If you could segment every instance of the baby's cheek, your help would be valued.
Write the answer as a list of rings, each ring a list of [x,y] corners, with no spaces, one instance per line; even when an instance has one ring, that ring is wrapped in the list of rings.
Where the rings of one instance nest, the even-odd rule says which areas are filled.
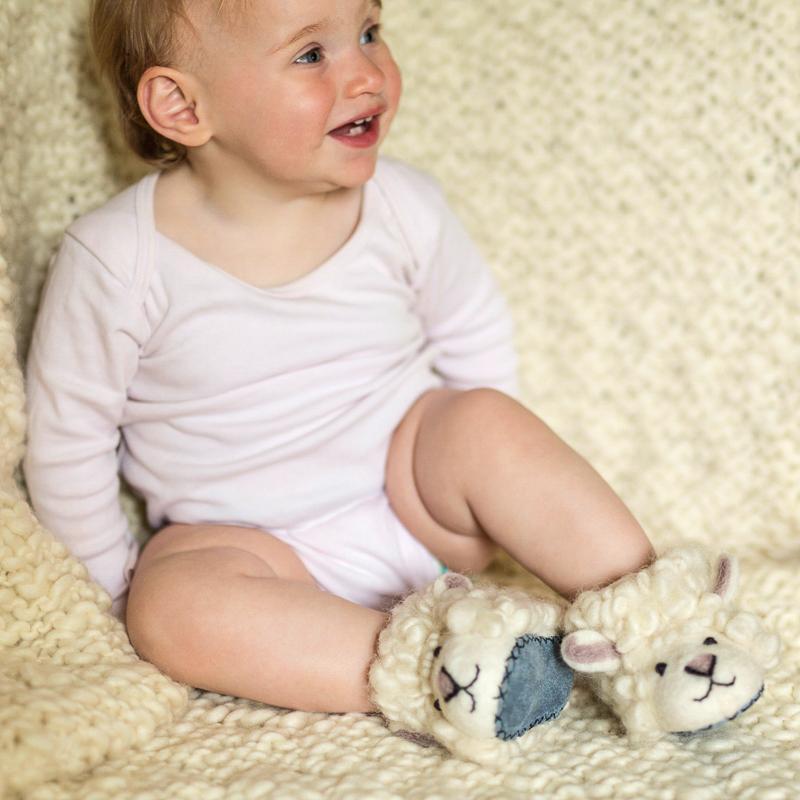
[[[385,85],[384,92],[385,98],[388,104],[388,111],[385,116],[389,117],[389,123],[396,112],[400,102],[402,94],[402,76],[398,66],[389,54],[387,59],[387,63],[382,67],[385,75]]]

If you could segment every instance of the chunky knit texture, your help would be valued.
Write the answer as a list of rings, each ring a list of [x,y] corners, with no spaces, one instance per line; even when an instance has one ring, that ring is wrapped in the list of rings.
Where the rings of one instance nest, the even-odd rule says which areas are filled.
[[[0,473],[4,479],[0,519],[0,781],[11,798],[17,786],[31,798],[318,798],[547,797],[682,800],[795,798],[800,766],[800,582],[800,445],[797,400],[800,395],[800,248],[798,164],[800,160],[800,5],[794,0],[541,0],[421,0],[384,3],[386,30],[405,73],[406,98],[387,149],[438,176],[502,281],[517,321],[525,400],[600,470],[640,518],[660,551],[678,539],[693,538],[742,557],[741,607],[762,614],[787,646],[761,700],[746,714],[712,737],[632,748],[612,714],[583,687],[576,688],[567,710],[506,769],[481,768],[390,733],[376,716],[291,713],[227,697],[184,690],[138,663],[85,572],[36,526],[11,479],[23,442],[22,390],[11,333],[24,355],[48,259],[67,224],[142,173],[123,153],[104,96],[90,73],[83,30],[86,0],[4,0],[0,5],[0,210],[4,223],[0,289]],[[509,584],[532,585],[512,564],[502,561],[494,575]]]

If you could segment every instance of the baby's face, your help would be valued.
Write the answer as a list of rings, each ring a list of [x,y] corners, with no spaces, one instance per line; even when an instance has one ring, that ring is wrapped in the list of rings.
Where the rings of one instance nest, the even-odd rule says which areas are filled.
[[[379,147],[387,134],[399,102],[401,87],[400,73],[385,42],[381,38],[379,26],[381,8],[377,0],[247,0],[240,18],[221,23],[210,10],[211,4],[196,4],[192,19],[198,38],[191,71],[201,80],[205,90],[205,111],[212,123],[214,144],[227,156],[260,176],[294,189],[314,191],[362,185],[373,173]],[[370,121],[357,126],[350,123],[370,117]]]

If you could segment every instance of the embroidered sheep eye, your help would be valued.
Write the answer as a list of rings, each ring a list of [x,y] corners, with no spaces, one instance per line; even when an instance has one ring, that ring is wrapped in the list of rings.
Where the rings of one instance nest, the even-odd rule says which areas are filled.
[[[437,646],[433,652],[434,658],[438,657],[441,651],[441,646]]]
[[[663,676],[667,668],[667,664],[663,662],[657,664],[655,668],[656,672],[658,672],[659,675]]]
[[[708,637],[704,640],[703,644],[706,645],[715,645],[717,644],[717,640],[712,637]]]

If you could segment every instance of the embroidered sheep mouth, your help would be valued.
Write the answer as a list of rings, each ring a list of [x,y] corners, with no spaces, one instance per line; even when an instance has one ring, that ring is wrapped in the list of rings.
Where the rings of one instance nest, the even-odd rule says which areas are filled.
[[[719,727],[728,722],[732,721],[749,709],[753,705],[759,700],[763,693],[765,688],[763,683],[760,688],[753,698],[752,698],[736,712],[732,716],[728,717],[704,727],[693,731],[677,731],[672,733],[683,739],[688,739],[700,734],[710,731]]]
[[[734,685],[736,680],[735,675],[731,682],[726,684],[721,682],[715,681],[713,677],[717,664],[717,656],[709,654],[694,660],[684,668],[685,672],[692,675],[709,679],[709,683],[708,690],[704,696],[700,698],[694,698],[695,702],[702,702],[708,698],[712,691],[714,686],[718,686],[729,687]],[[714,639],[709,640],[715,643]]]
[[[480,672],[480,667],[476,663],[475,667],[476,671],[475,676],[470,683],[463,686],[459,685],[456,681],[444,666],[441,669],[438,681],[440,690],[443,696],[445,703],[448,703],[463,691],[470,697],[472,705],[470,713],[474,713],[476,706],[476,701],[475,696],[468,690],[473,687],[479,678]],[[438,709],[440,709],[439,701],[437,700],[434,705]]]
[[[694,702],[702,702],[708,698],[712,691],[714,686],[730,687],[734,685],[736,681],[735,676],[730,683],[725,683],[714,681],[712,677],[708,680],[710,681],[707,693],[703,697],[699,698],[694,698]]]

